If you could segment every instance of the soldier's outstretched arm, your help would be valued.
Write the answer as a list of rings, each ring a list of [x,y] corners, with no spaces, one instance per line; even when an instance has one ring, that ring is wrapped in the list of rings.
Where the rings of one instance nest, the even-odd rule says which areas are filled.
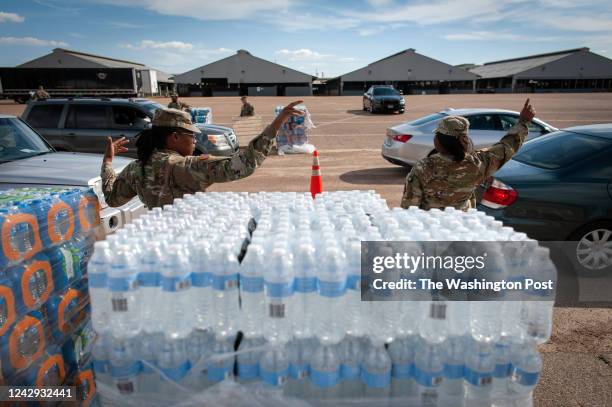
[[[422,184],[417,172],[414,166],[406,178],[404,190],[400,206],[405,209],[411,206],[415,206],[420,207],[423,199],[423,189]]]
[[[131,163],[117,176],[112,166],[112,160],[115,154],[119,152],[124,152],[128,151],[125,146],[129,142],[123,137],[113,141],[109,136],[107,139],[106,149],[102,165],[101,171],[102,189],[106,203],[112,207],[117,207],[125,204],[131,200],[137,193],[132,187],[131,183],[127,176],[134,170],[133,166],[137,166],[136,162]]]
[[[535,116],[535,111],[527,99],[520,114],[518,123],[509,129],[507,134],[498,142],[488,147],[476,151],[475,153],[480,159],[480,170],[482,181],[483,181],[494,173],[515,155],[524,142],[528,134],[528,125]]]

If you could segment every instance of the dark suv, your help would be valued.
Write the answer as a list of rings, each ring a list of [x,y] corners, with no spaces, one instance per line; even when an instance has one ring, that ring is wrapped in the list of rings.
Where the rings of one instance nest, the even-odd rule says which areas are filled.
[[[405,102],[404,98],[393,86],[385,85],[374,85],[369,88],[367,92],[363,96],[363,110],[373,112],[394,112],[398,111],[402,115],[405,110]]]
[[[156,102],[146,99],[73,98],[75,99],[50,99],[29,102],[21,118],[35,129],[59,151],[69,151],[93,153],[102,153],[105,148],[106,137],[125,137],[133,141],[139,133],[150,125],[155,111],[163,106]],[[233,129],[217,125],[197,124],[203,134],[198,137],[195,154],[208,153],[215,155],[231,155],[238,151],[238,141]],[[131,142],[128,146],[129,150],[125,155],[136,158],[135,143]]]

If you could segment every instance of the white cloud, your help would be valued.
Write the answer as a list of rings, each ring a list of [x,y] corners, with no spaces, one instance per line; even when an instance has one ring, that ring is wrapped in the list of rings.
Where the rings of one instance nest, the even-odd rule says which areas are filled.
[[[25,21],[24,17],[14,13],[0,11],[0,23],[9,22],[16,23],[20,23]]]
[[[114,27],[118,28],[137,29],[145,28],[146,26],[144,25],[131,23],[125,22],[112,21],[108,23]]]
[[[212,0],[98,0],[99,2],[121,6],[141,7],[166,15],[170,15],[190,17],[202,20],[223,20],[242,19],[253,16],[260,13],[271,13],[286,10],[293,0],[269,0],[263,1],[241,0],[224,1]]]
[[[0,45],[9,45],[32,46],[47,46],[62,47],[66,47],[69,45],[67,43],[60,41],[48,40],[44,40],[32,37],[0,37]]]
[[[612,31],[612,16],[604,16],[600,17],[592,16],[579,16],[573,15],[569,16],[563,15],[548,15],[546,19],[538,19],[538,22],[544,25],[555,28],[564,30],[590,32],[607,31]]]
[[[332,55],[328,54],[324,54],[308,49],[300,49],[294,50],[282,49],[275,52],[275,54],[280,55],[287,56],[290,61],[314,61],[332,57]]]
[[[180,41],[175,41],[161,42],[150,40],[142,40],[141,42],[135,45],[133,44],[120,44],[121,47],[126,48],[133,50],[158,49],[166,50],[185,51],[190,51],[194,48],[193,44]]]
[[[504,33],[485,31],[480,31],[476,32],[462,33],[444,35],[443,38],[452,41],[471,41],[494,40],[516,40],[521,38],[521,36],[514,34],[508,33]]]
[[[352,18],[347,18],[335,16],[314,15],[309,13],[282,13],[278,16],[270,16],[263,21],[279,26],[282,30],[293,32],[293,31],[312,30],[326,30],[335,29],[337,30],[355,28],[360,24],[359,20]]]
[[[367,0],[367,1],[370,5],[375,7],[386,6],[392,4],[393,0]]]

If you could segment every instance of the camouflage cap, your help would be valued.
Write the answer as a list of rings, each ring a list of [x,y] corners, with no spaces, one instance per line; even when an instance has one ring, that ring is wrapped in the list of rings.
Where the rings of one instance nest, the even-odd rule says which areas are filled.
[[[465,118],[461,116],[447,116],[439,122],[437,127],[434,131],[434,133],[439,133],[447,135],[456,138],[458,138],[463,135],[467,135],[469,127],[469,121]]]
[[[196,133],[200,133],[200,131],[193,123],[189,114],[180,110],[171,108],[160,108],[156,110],[152,123],[152,127],[168,127],[181,128]]]

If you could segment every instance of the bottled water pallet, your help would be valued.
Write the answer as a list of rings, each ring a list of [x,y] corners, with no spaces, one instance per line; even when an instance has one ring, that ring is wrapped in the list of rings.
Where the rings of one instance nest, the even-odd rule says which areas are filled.
[[[67,383],[94,389],[93,372],[89,369],[90,378],[87,382],[86,366],[92,361],[93,331],[88,323],[90,314],[87,281],[87,263],[93,250],[94,232],[99,223],[99,206],[96,196],[91,189],[25,188],[0,192],[0,228],[2,232],[0,260],[0,360],[2,368],[0,380],[5,384],[31,386],[60,385]]]
[[[320,194],[314,202],[308,193],[199,193],[176,200],[174,205],[151,211],[105,242],[98,242],[88,268],[93,326],[99,336],[92,353],[101,400],[122,405],[166,405],[176,403],[176,393],[187,406],[232,400],[232,405],[256,405],[258,399],[246,397],[256,389],[263,405],[371,404],[373,400],[385,400],[383,405],[411,403],[415,405],[529,405],[542,365],[536,345],[548,339],[551,323],[552,303],[517,302],[511,318],[499,319],[500,304],[435,301],[429,292],[418,301],[391,302],[361,301],[361,241],[417,241],[458,239],[471,240],[516,240],[543,259],[548,255],[531,240],[478,211],[388,209],[386,202],[372,191],[340,191]],[[545,261],[538,270],[546,272]]]

